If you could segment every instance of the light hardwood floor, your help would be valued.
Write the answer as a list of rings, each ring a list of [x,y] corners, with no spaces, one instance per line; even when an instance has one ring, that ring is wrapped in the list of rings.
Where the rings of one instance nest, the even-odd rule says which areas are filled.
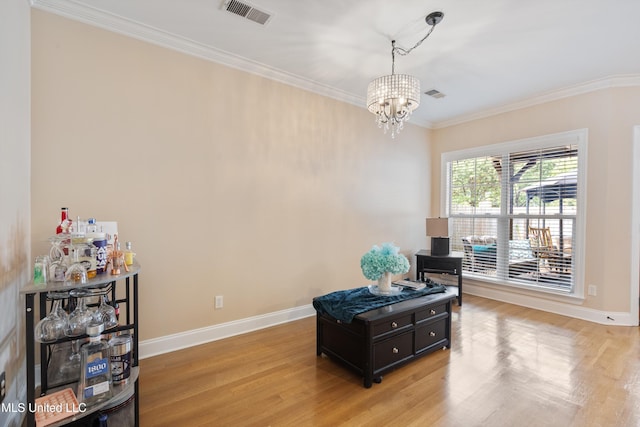
[[[315,317],[147,359],[141,361],[140,397],[142,426],[507,426],[640,426],[640,333],[638,327],[616,327],[596,324],[477,297],[466,295],[463,307],[454,306],[451,349],[433,353],[386,375],[381,383],[365,390],[361,378],[326,357],[316,357]]]

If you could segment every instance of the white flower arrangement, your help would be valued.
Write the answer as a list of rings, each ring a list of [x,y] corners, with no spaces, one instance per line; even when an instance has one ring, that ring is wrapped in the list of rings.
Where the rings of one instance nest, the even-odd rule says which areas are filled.
[[[394,274],[402,274],[408,272],[410,268],[409,260],[404,255],[399,253],[399,248],[390,243],[383,243],[381,248],[376,245],[373,246],[371,250],[364,254],[361,259],[361,268],[364,275],[367,279],[374,280],[378,280],[384,273],[388,272]]]

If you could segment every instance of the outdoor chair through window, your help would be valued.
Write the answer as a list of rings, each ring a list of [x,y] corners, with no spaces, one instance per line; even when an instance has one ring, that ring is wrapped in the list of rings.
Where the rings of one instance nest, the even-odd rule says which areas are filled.
[[[528,230],[532,248],[539,258],[549,258],[553,256],[557,249],[554,246],[551,234],[550,228],[547,227],[543,228],[539,228],[529,227]]]

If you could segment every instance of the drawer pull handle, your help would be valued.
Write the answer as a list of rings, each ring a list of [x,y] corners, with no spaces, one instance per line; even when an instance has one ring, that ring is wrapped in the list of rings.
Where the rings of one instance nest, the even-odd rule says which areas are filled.
[[[394,354],[398,354],[399,353],[399,349],[395,347],[392,349],[392,351]]]
[[[429,332],[430,337],[434,337],[436,336],[436,332],[431,331],[430,334]]]
[[[395,322],[392,322],[391,325],[392,328],[397,328],[398,326],[399,325]]]
[[[431,315],[435,315],[436,314],[436,310],[432,309],[431,308],[430,313]]]

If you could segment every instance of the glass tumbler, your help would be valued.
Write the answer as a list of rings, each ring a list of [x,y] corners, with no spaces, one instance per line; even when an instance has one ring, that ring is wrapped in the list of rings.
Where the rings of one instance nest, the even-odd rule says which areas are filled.
[[[49,256],[37,256],[34,263],[34,267],[33,284],[46,284],[48,280],[49,270],[50,267],[49,262]]]

